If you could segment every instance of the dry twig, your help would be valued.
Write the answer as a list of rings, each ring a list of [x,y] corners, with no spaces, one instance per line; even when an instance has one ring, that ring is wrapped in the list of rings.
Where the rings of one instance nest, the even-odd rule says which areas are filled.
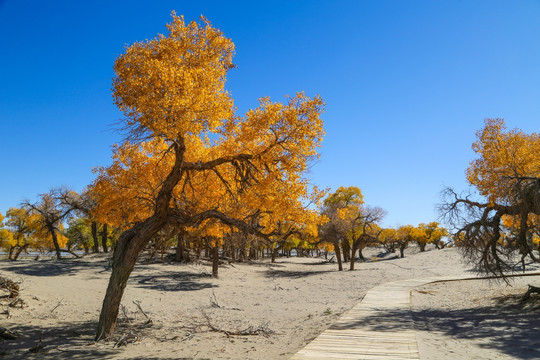
[[[249,326],[245,329],[241,330],[227,330],[219,328],[213,325],[210,318],[208,314],[201,310],[202,315],[205,317],[207,324],[206,324],[211,331],[224,333],[227,337],[234,336],[243,336],[262,335],[268,337],[275,332],[268,327],[268,322],[264,323],[257,327]]]

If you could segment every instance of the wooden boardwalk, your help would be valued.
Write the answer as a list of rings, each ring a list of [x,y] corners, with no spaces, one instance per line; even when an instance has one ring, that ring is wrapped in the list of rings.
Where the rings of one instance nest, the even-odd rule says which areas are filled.
[[[339,320],[292,357],[291,360],[319,359],[391,359],[395,360],[408,359],[419,359],[418,349],[410,306],[410,291],[415,287],[437,281],[471,279],[470,275],[438,277],[397,281],[386,283],[369,290],[361,302],[343,315]]]

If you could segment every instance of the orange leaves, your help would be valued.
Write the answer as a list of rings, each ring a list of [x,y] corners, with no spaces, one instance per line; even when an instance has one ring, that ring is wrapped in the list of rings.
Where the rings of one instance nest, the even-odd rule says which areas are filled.
[[[507,132],[503,119],[486,119],[484,129],[477,132],[477,140],[473,145],[473,150],[480,156],[470,163],[466,173],[468,181],[477,188],[482,195],[488,198],[491,203],[504,201],[509,194],[511,187],[515,184],[518,177],[540,177],[540,134],[536,133],[528,134],[516,129]]]
[[[117,106],[126,114],[126,124],[130,132],[135,135],[146,133],[151,136],[160,136],[169,141],[176,139],[178,135],[195,134],[216,129],[232,116],[234,108],[232,100],[224,88],[227,71],[233,67],[234,44],[203,18],[200,24],[193,22],[185,24],[184,19],[173,13],[171,23],[167,25],[169,33],[147,41],[136,43],[126,48],[126,52],[117,59],[114,67],[116,75],[113,84],[113,93]]]
[[[91,189],[92,196],[98,204],[93,214],[98,220],[125,229],[154,215],[165,180],[176,166],[171,194],[166,194],[166,202],[177,220],[180,215],[189,225],[189,219],[207,211],[217,211],[229,217],[255,222],[271,233],[278,224],[304,224],[318,221],[304,205],[319,200],[322,194],[319,190],[310,188],[304,174],[311,161],[315,159],[324,134],[323,123],[320,117],[325,104],[319,96],[311,98],[300,92],[285,103],[273,102],[268,98],[262,98],[257,108],[247,112],[245,116],[235,116],[233,101],[224,89],[227,71],[233,68],[234,44],[204,18],[199,22],[187,23],[173,12],[168,34],[129,46],[116,62],[113,90],[116,103],[126,116],[125,123],[129,141],[114,148],[113,165],[95,170],[98,176]],[[213,237],[221,230],[218,225],[207,228]],[[185,151],[177,152],[180,143]]]
[[[8,229],[4,228],[3,219],[4,221],[4,217],[0,212],[0,248],[7,250],[12,246],[16,245],[16,243],[14,240],[12,231]]]

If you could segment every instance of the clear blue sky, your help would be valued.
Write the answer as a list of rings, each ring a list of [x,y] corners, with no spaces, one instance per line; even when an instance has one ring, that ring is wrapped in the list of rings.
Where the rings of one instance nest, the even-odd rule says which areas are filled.
[[[326,132],[321,158],[309,176],[321,187],[357,186],[362,189],[367,203],[388,210],[385,225],[416,224],[437,219],[435,206],[440,200],[439,193],[445,185],[466,190],[464,171],[474,155],[470,147],[485,117],[503,117],[509,128],[519,127],[528,132],[538,132],[540,122],[540,1],[285,1],[275,2],[253,1],[32,1],[0,0],[0,151],[2,170],[0,178],[0,212],[19,204],[24,197],[32,199],[54,186],[67,185],[79,191],[93,180],[91,168],[110,163],[111,145],[121,138],[111,130],[120,115],[113,104],[110,92],[113,62],[127,44],[153,37],[164,32],[172,10],[192,21],[202,14],[236,43],[238,68],[230,72],[228,86],[241,112],[256,105],[257,98],[268,95],[277,100],[301,90],[310,95],[320,94],[327,104],[324,116]]]

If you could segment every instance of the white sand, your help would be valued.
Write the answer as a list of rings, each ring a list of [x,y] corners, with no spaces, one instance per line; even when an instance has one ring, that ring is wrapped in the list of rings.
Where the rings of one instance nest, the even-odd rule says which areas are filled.
[[[515,278],[508,286],[504,283],[482,280],[470,280],[429,284],[412,290],[412,307],[420,356],[422,360],[441,359],[540,359],[540,317],[540,300],[533,298],[525,304],[519,301],[527,289],[527,284],[540,286],[540,276]]]
[[[322,259],[302,258],[278,259],[276,265],[265,261],[261,263],[225,265],[220,267],[220,278],[210,278],[211,268],[209,263],[189,264],[139,264],[132,274],[123,299],[129,322],[121,311],[116,340],[139,338],[136,342],[114,348],[115,342],[93,343],[94,333],[110,271],[107,267],[107,259],[103,255],[74,260],[38,260],[0,261],[0,275],[22,282],[21,295],[28,306],[23,309],[12,309],[10,319],[3,318],[1,325],[22,334],[19,339],[0,342],[0,353],[11,359],[87,359],[96,358],[119,359],[287,359],[327,328],[343,313],[358,303],[369,288],[393,280],[462,273],[466,267],[461,262],[461,257],[455,249],[434,250],[419,254],[415,248],[407,250],[405,259],[384,259],[356,264],[357,271],[337,272],[337,264],[322,263]],[[247,328],[268,330],[268,335],[236,336],[210,330],[203,314],[207,314],[213,327],[233,332]],[[27,351],[38,344],[41,335],[43,351],[34,354]],[[135,300],[153,321],[145,327],[146,317],[136,308]],[[380,249],[366,251],[367,258],[373,259]],[[212,306],[211,297],[219,306]]]

